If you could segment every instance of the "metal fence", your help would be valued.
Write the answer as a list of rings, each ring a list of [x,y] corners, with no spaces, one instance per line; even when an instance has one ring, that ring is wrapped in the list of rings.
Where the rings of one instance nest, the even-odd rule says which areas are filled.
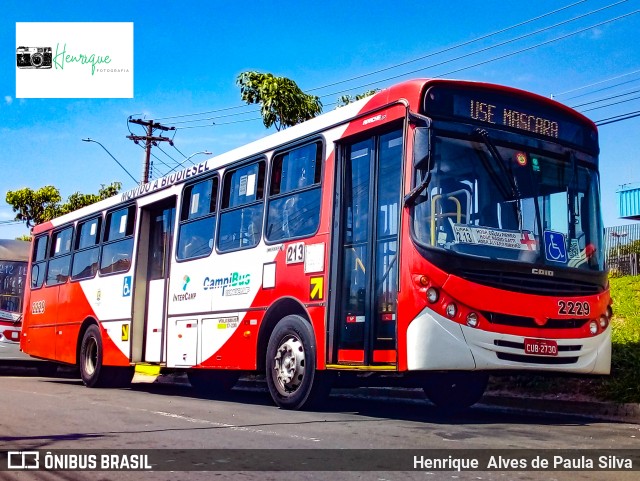
[[[605,259],[612,276],[634,275],[639,275],[640,269],[640,223],[634,224],[605,228]]]

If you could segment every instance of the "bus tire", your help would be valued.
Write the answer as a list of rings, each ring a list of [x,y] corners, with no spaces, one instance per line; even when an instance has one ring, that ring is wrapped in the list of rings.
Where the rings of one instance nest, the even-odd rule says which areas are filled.
[[[209,370],[199,369],[197,370],[188,370],[187,375],[191,386],[198,395],[210,398],[220,398],[228,395],[237,382],[240,376],[240,371],[235,371]]]
[[[290,315],[285,317],[276,325],[269,339],[266,355],[266,378],[270,394],[274,401],[280,408],[289,409],[298,409],[317,406],[328,397],[331,387],[330,378],[322,372],[316,370],[316,349],[315,338],[311,325],[298,315]]]
[[[103,366],[103,347],[100,330],[98,326],[94,324],[88,327],[83,336],[80,352],[79,361],[79,366],[80,376],[85,386],[92,388],[117,388],[126,387],[130,385],[136,369],[132,366]]]
[[[456,411],[467,409],[480,400],[486,388],[488,381],[488,374],[481,372],[450,371],[446,372],[430,373],[427,378],[423,389],[428,399],[440,409],[446,411]]]

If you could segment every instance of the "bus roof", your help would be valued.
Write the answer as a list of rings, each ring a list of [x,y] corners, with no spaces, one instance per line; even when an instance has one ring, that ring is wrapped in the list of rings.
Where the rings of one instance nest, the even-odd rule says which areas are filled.
[[[0,261],[22,261],[27,262],[29,258],[30,248],[30,242],[18,240],[4,239],[0,239]]]
[[[368,112],[401,100],[415,113],[419,110],[422,96],[426,89],[433,85],[444,84],[495,89],[523,96],[535,101],[552,105],[590,124],[597,130],[592,121],[580,113],[557,101],[534,93],[498,84],[463,80],[428,78],[417,78],[390,86],[370,96],[322,114],[314,118],[281,131],[277,132],[208,159],[196,165],[185,168],[161,178],[152,180],[143,186],[139,186],[73,212],[64,215],[57,219],[55,223],[47,222],[34,227],[33,234],[37,235],[51,228],[96,212],[156,191],[151,185],[172,186],[182,184],[189,178],[193,179],[203,172],[209,172],[224,168],[240,160],[280,148],[295,140],[305,138],[341,124],[347,123]],[[169,181],[169,177],[180,178],[176,181]]]

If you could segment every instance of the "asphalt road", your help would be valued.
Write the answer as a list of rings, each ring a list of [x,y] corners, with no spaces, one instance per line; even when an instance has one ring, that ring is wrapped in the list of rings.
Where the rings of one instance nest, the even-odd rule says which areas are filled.
[[[602,422],[571,416],[519,414],[486,407],[475,408],[461,415],[444,416],[425,401],[372,399],[333,395],[322,411],[310,412],[283,411],[275,407],[266,393],[234,390],[228,399],[212,400],[199,397],[186,385],[134,383],[130,389],[106,390],[85,388],[77,379],[36,377],[34,369],[31,375],[9,371],[0,372],[0,450],[119,449],[223,449],[227,463],[236,454],[246,456],[240,449],[279,449],[278,467],[283,468],[299,460],[299,448],[319,453],[327,449],[409,449],[428,454],[428,450],[441,449],[454,455],[473,448],[478,454],[490,449],[527,449],[537,451],[547,449],[640,449],[640,425]],[[525,470],[504,472],[496,471],[441,472],[407,466],[407,472],[384,471],[384,455],[364,451],[365,460],[377,471],[321,472],[317,471],[279,472],[168,472],[0,472],[0,480],[53,479],[69,480],[260,479],[369,479],[378,481],[408,479],[432,480],[589,479],[638,479],[639,472],[571,471],[535,472]]]

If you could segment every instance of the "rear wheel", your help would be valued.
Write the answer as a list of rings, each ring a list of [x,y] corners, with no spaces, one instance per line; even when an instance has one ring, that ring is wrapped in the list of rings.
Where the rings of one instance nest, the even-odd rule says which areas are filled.
[[[328,397],[331,387],[331,383],[327,373],[316,371],[316,350],[315,339],[311,325],[298,315],[290,315],[282,319],[276,326],[272,333],[267,347],[266,360],[266,379],[271,396],[277,405],[286,409],[299,409],[303,407],[311,407],[320,403]]]
[[[134,368],[127,366],[122,367],[118,366],[103,366],[103,347],[100,330],[97,325],[91,325],[85,332],[81,346],[79,364],[80,373],[83,383],[88,387],[125,387],[130,384],[134,374]]]
[[[208,397],[222,397],[228,394],[237,382],[240,376],[238,371],[199,370],[190,370],[187,374],[190,383],[195,391],[200,395]]]
[[[468,408],[480,400],[486,388],[488,381],[488,374],[484,373],[457,371],[449,371],[451,372],[432,373],[426,378],[426,383],[423,388],[428,399],[440,409],[450,411],[460,410]]]

